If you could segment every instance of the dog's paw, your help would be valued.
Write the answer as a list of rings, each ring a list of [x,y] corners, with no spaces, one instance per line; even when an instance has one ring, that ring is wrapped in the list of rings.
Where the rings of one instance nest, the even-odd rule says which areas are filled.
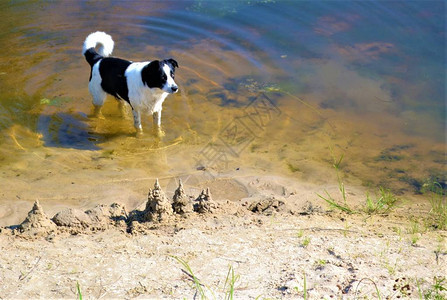
[[[88,118],[93,119],[97,119],[104,120],[105,118],[103,114],[101,113],[103,112],[92,112],[91,114],[87,115]]]
[[[165,131],[164,131],[160,129],[156,132],[156,136],[160,138],[165,136],[166,135]]]
[[[91,114],[87,117],[91,118],[95,118],[97,119],[104,120],[105,118],[103,114],[102,115],[101,107],[97,106],[94,106],[94,107]]]
[[[153,127],[153,133],[156,137],[160,138],[165,136],[166,135],[164,131],[159,127],[155,127],[154,129]]]
[[[105,118],[103,114],[101,113],[97,113],[99,114],[95,114],[94,117],[95,118],[101,120],[105,120]]]
[[[86,116],[90,119],[105,120],[105,117],[101,114],[102,115],[91,114],[90,115]]]
[[[136,134],[136,138],[142,138],[144,135],[144,133],[142,129],[137,129]]]

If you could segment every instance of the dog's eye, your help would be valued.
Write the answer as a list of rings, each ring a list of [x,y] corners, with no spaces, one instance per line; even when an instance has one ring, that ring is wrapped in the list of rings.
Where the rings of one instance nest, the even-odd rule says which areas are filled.
[[[166,74],[163,74],[162,78],[163,80],[167,80],[167,78]]]
[[[174,73],[172,71],[171,74],[170,74],[173,79],[174,77]]]

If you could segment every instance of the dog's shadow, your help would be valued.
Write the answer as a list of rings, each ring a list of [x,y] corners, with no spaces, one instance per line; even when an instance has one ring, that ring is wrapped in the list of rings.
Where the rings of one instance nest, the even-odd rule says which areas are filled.
[[[74,113],[61,112],[53,114],[43,114],[38,117],[37,130],[41,136],[41,140],[44,146],[49,147],[66,148],[82,150],[99,150],[109,146],[108,142],[112,142],[118,138],[124,146],[135,148],[135,142],[142,148],[147,148],[156,149],[165,147],[165,137],[159,135],[155,132],[150,131],[138,136],[133,129],[121,119],[119,119],[120,124],[110,116],[105,119],[92,118],[81,112]],[[177,138],[174,142],[176,144]]]
[[[42,136],[42,141],[45,147],[53,147],[70,148],[84,150],[97,150],[101,148],[97,144],[104,138],[92,132],[88,125],[85,121],[85,117],[80,114],[58,113],[49,115],[43,114],[38,117],[37,130]]]
[[[81,150],[97,150],[101,149],[100,144],[118,136],[126,137],[127,136],[132,136],[132,133],[124,130],[111,133],[97,133],[93,125],[95,122],[82,113],[74,113],[72,114],[64,112],[48,115],[43,114],[39,116],[37,127],[37,131],[42,135],[42,141],[44,146],[51,147],[69,148]]]

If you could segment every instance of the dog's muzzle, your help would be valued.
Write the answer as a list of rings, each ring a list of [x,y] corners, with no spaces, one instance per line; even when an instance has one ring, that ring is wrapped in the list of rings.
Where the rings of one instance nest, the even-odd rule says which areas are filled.
[[[178,87],[176,86],[172,86],[171,89],[172,93],[176,93],[178,91]]]

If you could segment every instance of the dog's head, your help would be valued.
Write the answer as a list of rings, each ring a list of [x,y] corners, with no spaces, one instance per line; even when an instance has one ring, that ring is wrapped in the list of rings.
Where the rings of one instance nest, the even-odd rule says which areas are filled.
[[[150,88],[158,88],[168,93],[175,93],[178,91],[178,87],[174,80],[175,72],[175,68],[178,68],[178,62],[171,58],[160,61],[156,60],[150,62],[147,66],[143,68],[142,73],[142,79],[145,84]]]

